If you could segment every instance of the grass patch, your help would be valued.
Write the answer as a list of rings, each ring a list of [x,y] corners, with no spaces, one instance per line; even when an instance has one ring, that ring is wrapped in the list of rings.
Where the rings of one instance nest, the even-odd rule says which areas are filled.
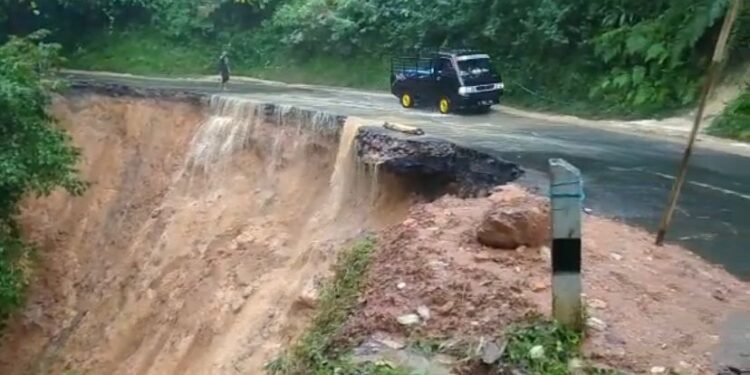
[[[742,94],[730,103],[712,123],[708,130],[708,134],[731,138],[744,141],[750,141],[750,86]]]
[[[68,53],[68,67],[78,69],[108,71],[141,75],[164,76],[181,76],[217,74],[217,61],[224,43],[212,43],[200,38],[191,38],[184,40],[165,36],[157,31],[146,29],[141,29],[97,35],[82,42],[81,47]],[[322,55],[303,59],[294,59],[287,56],[263,56],[262,60],[256,57],[247,57],[238,51],[235,55],[230,47],[230,62],[233,74],[292,83],[300,83],[337,86],[377,90],[385,90],[389,89],[388,63],[385,59],[361,58],[340,59]]]
[[[81,47],[68,53],[68,66],[75,69],[95,70],[144,75],[179,75],[210,74],[216,72],[217,66],[217,61],[221,46],[212,45],[199,39],[182,40],[167,37],[158,32],[146,30],[119,31],[107,34],[100,34],[84,40]]]
[[[283,355],[266,366],[266,370],[273,375],[333,374],[342,375],[407,375],[409,374],[386,364],[354,364],[346,356],[347,349],[334,347],[334,342],[340,329],[355,306],[376,244],[371,238],[357,242],[351,249],[340,254],[334,267],[335,277],[323,287],[316,313],[309,328],[299,340]]]

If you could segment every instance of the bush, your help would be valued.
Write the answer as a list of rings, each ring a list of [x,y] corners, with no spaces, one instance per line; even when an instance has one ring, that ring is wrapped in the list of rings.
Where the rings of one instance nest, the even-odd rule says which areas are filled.
[[[739,97],[732,101],[712,123],[708,130],[710,134],[729,137],[750,142],[750,86]]]

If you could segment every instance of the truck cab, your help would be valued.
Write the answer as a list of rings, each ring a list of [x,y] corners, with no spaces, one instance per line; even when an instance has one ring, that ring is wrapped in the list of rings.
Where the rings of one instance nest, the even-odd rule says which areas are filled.
[[[494,104],[498,104],[505,88],[500,75],[492,66],[490,56],[481,52],[469,51],[453,51],[451,52],[440,52],[410,57],[400,57],[391,59],[391,91],[400,101],[403,107],[410,108],[418,104],[436,105],[440,112],[445,114],[459,109],[472,108],[487,110]]]

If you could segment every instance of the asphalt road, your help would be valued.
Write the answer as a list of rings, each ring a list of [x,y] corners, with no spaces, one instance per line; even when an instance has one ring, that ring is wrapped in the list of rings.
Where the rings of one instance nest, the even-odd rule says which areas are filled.
[[[223,95],[240,95],[255,100],[322,110],[338,114],[358,116],[374,122],[390,121],[422,127],[427,134],[438,136],[517,162],[530,172],[523,183],[544,187],[548,159],[562,157],[577,166],[584,174],[586,201],[585,205],[599,215],[619,219],[655,232],[684,146],[684,141],[642,133],[617,131],[557,121],[550,121],[512,115],[504,111],[502,105],[486,115],[441,115],[430,109],[402,109],[396,98],[384,93],[374,93],[335,88],[285,84],[248,80],[234,80]],[[667,240],[682,244],[711,262],[718,263],[737,276],[750,280],[750,161],[749,153],[721,151],[721,143],[702,148],[700,142],[694,153],[686,184]],[[113,75],[97,73],[67,73],[73,79],[117,83],[143,87],[171,88],[208,93],[218,93],[218,81],[194,79],[168,79]],[[612,250],[622,252],[616,238],[612,238]]]

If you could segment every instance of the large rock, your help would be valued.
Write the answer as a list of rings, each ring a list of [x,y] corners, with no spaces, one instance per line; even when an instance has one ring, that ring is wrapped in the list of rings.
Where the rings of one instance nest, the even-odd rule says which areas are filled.
[[[297,299],[297,304],[303,307],[312,309],[316,308],[319,300],[319,293],[318,286],[315,279],[310,279],[305,285],[303,289]]]
[[[549,208],[547,203],[541,199],[533,197],[519,197],[508,200],[502,200],[494,203],[491,209],[486,212],[477,232],[477,238],[480,243],[495,248],[512,250],[522,246],[536,247],[548,244],[550,237],[550,227]]]
[[[452,374],[451,367],[456,363],[455,359],[442,354],[430,355],[426,355],[410,348],[395,348],[386,341],[375,337],[369,337],[358,347],[353,350],[352,360],[356,363],[389,364],[393,367],[399,368],[404,370],[411,374],[438,375],[448,375]]]

